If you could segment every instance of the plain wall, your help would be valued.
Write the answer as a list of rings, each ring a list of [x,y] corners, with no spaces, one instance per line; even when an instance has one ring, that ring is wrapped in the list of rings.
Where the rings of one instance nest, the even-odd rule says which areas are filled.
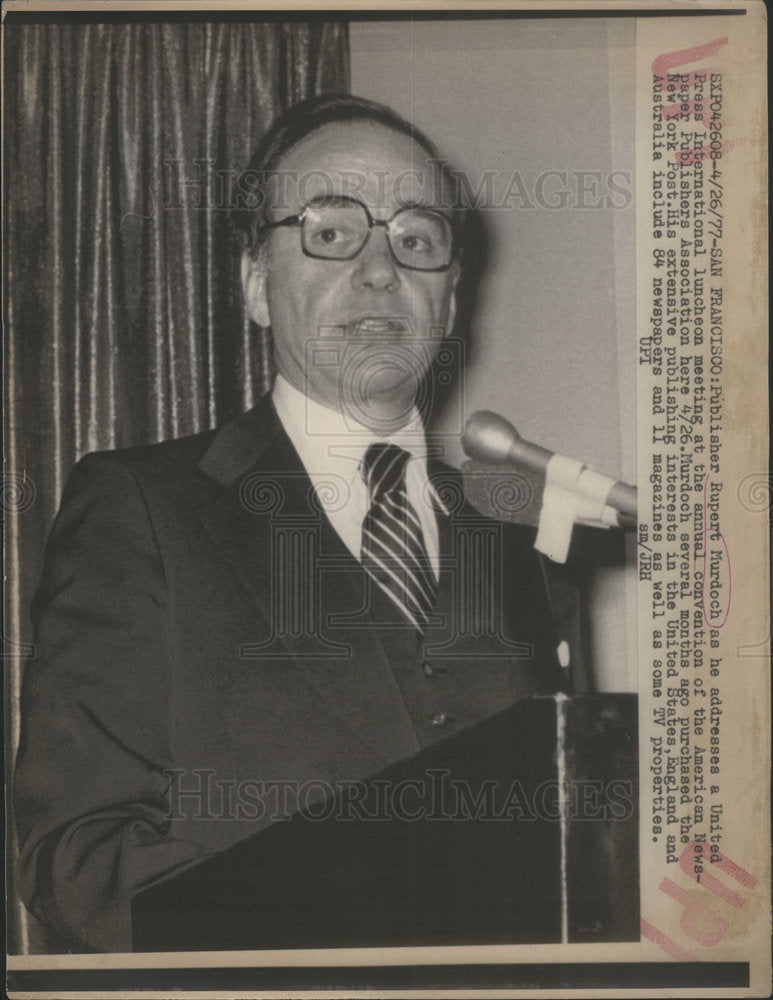
[[[512,421],[524,438],[583,461],[601,471],[633,483],[635,475],[636,343],[634,301],[634,25],[631,19],[495,19],[497,20],[355,22],[350,25],[352,92],[390,105],[426,132],[487,203],[482,212],[490,245],[490,259],[472,326],[466,371],[455,405],[445,407],[436,429],[449,432],[449,459],[457,465],[465,459],[458,436],[453,435],[459,410],[466,416],[481,408],[498,411]],[[635,566],[599,572],[594,596],[592,640],[597,683],[601,690],[635,690]]]

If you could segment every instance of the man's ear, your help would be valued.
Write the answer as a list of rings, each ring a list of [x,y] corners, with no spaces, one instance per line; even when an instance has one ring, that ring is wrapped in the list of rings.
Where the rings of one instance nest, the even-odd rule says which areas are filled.
[[[449,336],[453,330],[454,326],[457,309],[456,289],[461,275],[461,271],[457,263],[455,266],[455,274],[453,280],[449,299],[448,314],[448,318],[445,327],[445,332],[444,336]]]
[[[270,327],[270,319],[266,291],[267,265],[264,254],[260,253],[256,259],[249,251],[245,251],[242,256],[241,263],[241,280],[244,299],[248,315],[257,324],[262,327]]]

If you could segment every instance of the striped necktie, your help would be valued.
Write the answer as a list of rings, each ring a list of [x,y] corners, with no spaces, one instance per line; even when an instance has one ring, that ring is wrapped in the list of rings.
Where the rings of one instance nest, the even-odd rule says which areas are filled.
[[[363,459],[363,476],[369,489],[370,507],[363,521],[361,550],[362,564],[371,577],[392,600],[409,621],[421,632],[427,626],[436,601],[437,587],[429,560],[420,520],[407,495],[406,484],[406,468],[410,455],[403,449],[391,444],[377,443],[369,447]]]

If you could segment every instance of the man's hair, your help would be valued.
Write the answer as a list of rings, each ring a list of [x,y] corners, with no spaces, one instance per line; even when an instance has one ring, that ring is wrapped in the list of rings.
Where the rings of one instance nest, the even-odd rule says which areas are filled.
[[[234,222],[243,235],[244,244],[255,254],[259,248],[268,200],[267,193],[269,183],[284,156],[304,139],[323,126],[334,123],[357,123],[376,124],[407,136],[422,147],[436,164],[451,202],[458,251],[462,248],[467,213],[458,192],[458,184],[446,161],[442,160],[435,146],[424,133],[387,106],[367,99],[345,94],[325,94],[296,104],[277,117],[258,145],[239,182],[239,206],[234,214]]]

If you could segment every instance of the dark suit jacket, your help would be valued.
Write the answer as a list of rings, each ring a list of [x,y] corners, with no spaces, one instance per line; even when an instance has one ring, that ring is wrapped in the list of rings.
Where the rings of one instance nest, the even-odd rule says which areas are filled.
[[[32,912],[80,949],[130,949],[129,901],[139,889],[252,833],[343,780],[363,778],[524,698],[562,687],[547,601],[533,542],[534,532],[483,519],[463,501],[459,473],[431,462],[430,475],[455,512],[439,519],[441,570],[436,623],[423,638],[397,620],[317,506],[310,482],[268,399],[221,430],[147,448],[86,456],[71,474],[47,548],[43,579],[35,603],[35,655],[26,666],[22,699],[22,732],[15,782],[22,896]]]

